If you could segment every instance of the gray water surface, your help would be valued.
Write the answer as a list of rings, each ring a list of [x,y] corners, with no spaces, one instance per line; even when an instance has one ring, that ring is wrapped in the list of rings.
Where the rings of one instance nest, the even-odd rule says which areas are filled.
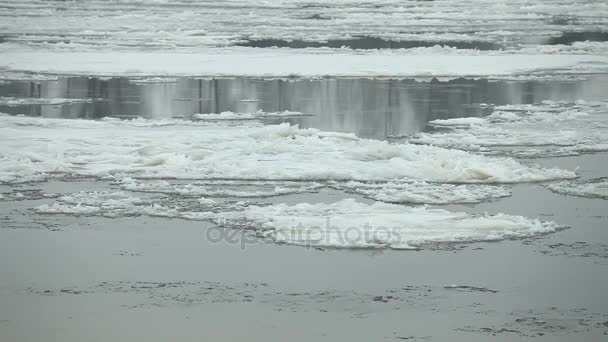
[[[608,84],[608,75],[589,75],[584,77],[543,81],[539,80],[507,81],[480,79],[457,79],[442,81],[435,79],[359,79],[355,78],[329,79],[259,79],[249,78],[227,79],[196,79],[192,78],[158,79],[151,83],[141,83],[142,79],[114,78],[108,79],[77,77],[61,77],[56,80],[38,81],[15,81],[0,85],[0,97],[33,98],[63,98],[92,99],[91,103],[37,104],[10,106],[0,104],[0,112],[45,117],[98,119],[107,116],[125,118],[141,117],[150,119],[191,118],[193,114],[218,113],[229,111],[238,113],[295,111],[308,116],[292,118],[264,119],[263,123],[272,124],[284,122],[331,131],[351,132],[363,137],[384,138],[388,136],[401,136],[421,131],[429,120],[468,116],[484,116],[492,111],[480,104],[510,104],[537,103],[544,100],[568,101],[583,100],[604,100],[604,90]]]

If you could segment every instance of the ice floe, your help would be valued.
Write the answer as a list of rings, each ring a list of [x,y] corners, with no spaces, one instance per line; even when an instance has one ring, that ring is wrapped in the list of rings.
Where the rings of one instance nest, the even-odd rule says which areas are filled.
[[[399,182],[395,181],[383,182],[368,182],[350,181],[348,182],[333,182],[329,185],[334,188],[363,195],[368,198],[378,201],[393,203],[443,204],[452,203],[475,203],[498,198],[510,196],[511,194],[510,190],[504,187],[487,185],[465,185],[419,182]]]
[[[525,0],[502,2],[487,0],[468,1],[438,0],[429,2],[413,0],[354,1],[350,0],[270,1],[239,0],[209,3],[184,0],[119,0],[108,3],[101,1],[76,2],[66,7],[62,3],[22,0],[17,4],[9,0],[2,0],[6,14],[3,21],[3,36],[5,44],[52,49],[82,50],[93,49],[177,49],[193,51],[200,47],[224,46],[247,40],[276,39],[321,42],[338,39],[347,40],[359,37],[366,37],[396,41],[423,41],[440,43],[447,41],[505,43],[534,42],[541,44],[568,31],[588,31],[597,30],[607,23],[604,15],[608,10],[602,1],[578,1],[556,0],[531,3]]]
[[[535,77],[547,73],[584,73],[605,71],[608,67],[606,24],[607,5],[602,1],[562,0],[534,2],[522,0],[503,2],[488,0],[466,1],[445,0],[425,1],[410,0],[342,1],[317,0],[304,2],[288,0],[264,2],[245,0],[221,2],[193,2],[189,0],[119,0],[108,3],[100,1],[76,2],[67,7],[61,2],[19,1],[1,0],[0,5],[6,13],[0,31],[0,71],[104,76],[128,75],[142,77],[140,83],[166,81],[167,76],[250,76],[266,77],[377,76],[510,76]]]
[[[554,223],[501,214],[480,216],[423,207],[408,207],[378,202],[370,205],[357,202],[351,199],[345,199],[331,204],[321,203],[317,204],[303,203],[292,205],[280,204],[268,206],[250,206],[239,212],[225,213],[227,221],[244,221],[244,224],[278,243],[283,243],[310,246],[348,248],[386,248],[409,249],[435,243],[489,241],[526,237],[555,231],[559,227]]]
[[[265,112],[260,110],[252,113],[236,113],[229,111],[219,113],[199,114],[194,114],[191,119],[198,120],[208,120],[212,121],[219,120],[250,120],[263,118],[282,117],[286,117],[309,116],[300,112],[293,111],[271,112]]]
[[[165,180],[151,181],[144,182],[129,178],[125,178],[120,181],[121,188],[128,191],[154,193],[160,193],[170,195],[176,195],[184,197],[251,197],[265,197],[308,192],[314,192],[323,187],[323,185],[318,183],[310,182],[303,184],[301,182],[243,181],[218,180],[198,181],[190,183],[172,184]]]
[[[572,155],[588,152],[608,151],[608,103],[578,101],[573,103],[545,101],[537,104],[495,106],[493,114],[482,118],[476,117],[430,121],[429,125],[437,129],[435,131],[418,133],[409,140],[410,142],[475,151],[491,154],[505,154],[526,157],[538,157]]]
[[[78,216],[101,216],[110,218],[142,215],[185,219],[190,220],[216,220],[222,217],[221,211],[240,211],[248,204],[244,202],[216,202],[215,200],[202,197],[195,201],[184,202],[172,201],[165,197],[150,198],[144,197],[135,197],[127,192],[119,191],[98,191],[89,192],[83,191],[75,193],[66,194],[58,198],[55,203],[41,205],[35,208],[36,212],[42,214],[62,214]]]
[[[392,181],[396,180],[438,182],[475,183],[511,183],[575,178],[575,173],[567,170],[526,165],[509,158],[494,158],[440,147],[362,139],[352,134],[320,131],[316,129],[301,129],[296,125],[283,124],[271,126],[230,126],[208,124],[194,125],[188,122],[157,127],[153,121],[139,120],[137,125],[117,120],[96,121],[31,118],[0,115],[0,181],[6,183],[38,179],[54,174],[89,176],[115,179],[127,177],[144,178],[281,180]]]
[[[228,49],[211,49],[195,53],[131,52],[58,52],[38,51],[34,52],[12,51],[1,52],[0,69],[14,70],[48,74],[98,76],[131,76],[135,77],[152,76],[174,77],[179,76],[212,77],[344,77],[368,77],[379,76],[402,77],[486,77],[522,75],[604,72],[608,69],[608,56],[600,55],[532,54],[522,55],[487,55],[401,54],[383,50],[376,50],[363,54],[346,51],[321,52],[317,51],[296,51],[285,49],[232,48]],[[256,60],[255,67],[251,66],[250,60]]]
[[[39,189],[28,189],[24,190],[14,189],[10,192],[0,193],[0,202],[7,201],[22,201],[37,200],[47,198],[52,198],[59,197],[59,194],[46,193]]]
[[[546,187],[552,191],[560,194],[591,198],[595,198],[608,199],[608,178],[595,178],[597,179],[583,180],[576,180],[547,184]]]
[[[208,180],[172,182],[164,180],[138,180],[127,177],[118,182],[122,189],[135,192],[158,193],[183,197],[229,197],[252,198],[267,197],[312,192],[317,192],[324,188],[329,188],[359,194],[374,200],[391,203],[434,204],[463,203],[477,203],[487,200],[510,196],[510,190],[504,187],[492,185],[447,184],[439,183],[390,181],[386,182],[336,181],[325,182],[295,181],[266,181],[244,180]]]
[[[54,204],[37,206],[36,212],[40,214],[58,214],[115,217],[147,215],[192,220],[218,221],[230,228],[252,230],[260,237],[287,244],[323,247],[350,248],[387,248],[406,249],[419,248],[429,244],[489,241],[526,237],[553,232],[560,227],[554,223],[501,214],[480,216],[425,207],[409,207],[378,202],[371,204],[364,204],[351,199],[345,199],[331,204],[319,203],[260,205],[239,202],[220,205],[216,202],[205,199],[187,207],[159,204],[163,199],[141,199],[122,192],[83,192],[61,196]]]
[[[145,77],[143,78],[137,78],[129,79],[129,82],[135,84],[140,84],[144,85],[147,84],[168,83],[176,83],[177,79],[176,78],[166,77]]]
[[[80,99],[74,98],[27,98],[5,97],[0,97],[0,105],[12,106],[31,105],[58,105],[76,103],[91,103],[97,99],[85,98]]]

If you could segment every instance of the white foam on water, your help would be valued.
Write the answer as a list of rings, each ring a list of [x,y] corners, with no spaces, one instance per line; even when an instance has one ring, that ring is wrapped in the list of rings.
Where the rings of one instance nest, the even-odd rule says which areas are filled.
[[[0,115],[0,182],[9,183],[45,177],[52,174],[61,174],[110,178],[173,178],[198,180],[205,179],[386,181],[402,180],[413,181],[477,183],[507,183],[576,178],[575,172],[559,169],[550,169],[532,165],[526,165],[509,158],[494,158],[438,147],[364,139],[348,133],[325,132],[315,129],[303,129],[287,124],[271,126],[229,126],[208,124],[194,125],[189,122],[158,126],[153,121],[139,120],[137,124],[115,120],[98,121],[42,119]]]
[[[488,185],[464,185],[418,182],[368,182],[351,181],[347,182],[334,182],[330,186],[334,188],[360,194],[373,200],[391,203],[445,204],[452,203],[478,203],[487,200],[510,196],[512,191],[504,187]]]
[[[576,180],[547,184],[546,187],[552,191],[560,194],[567,195],[591,198],[595,198],[608,199],[608,178],[595,178],[597,179],[585,180]]]
[[[505,154],[524,157],[540,157],[572,155],[588,152],[608,151],[608,102],[592,102],[578,101],[573,103],[545,101],[538,104],[496,106],[492,115],[481,118],[460,118],[430,121],[429,125],[445,129],[432,132],[424,132],[416,134],[409,141],[416,143],[478,151],[489,154]]]

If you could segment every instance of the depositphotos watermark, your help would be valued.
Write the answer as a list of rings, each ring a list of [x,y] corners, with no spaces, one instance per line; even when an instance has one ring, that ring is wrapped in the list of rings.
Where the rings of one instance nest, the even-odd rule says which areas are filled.
[[[259,243],[261,239],[268,238],[277,243],[284,243],[304,246],[308,250],[315,247],[330,246],[357,247],[365,247],[399,243],[401,241],[400,228],[394,227],[374,226],[368,222],[360,226],[337,227],[331,225],[331,216],[325,216],[324,224],[320,226],[307,225],[300,221],[287,226],[263,230],[248,229],[241,224],[232,226],[224,217],[219,219],[216,226],[210,227],[205,231],[205,239],[212,243],[225,243],[239,246],[241,250],[245,250],[248,245]]]

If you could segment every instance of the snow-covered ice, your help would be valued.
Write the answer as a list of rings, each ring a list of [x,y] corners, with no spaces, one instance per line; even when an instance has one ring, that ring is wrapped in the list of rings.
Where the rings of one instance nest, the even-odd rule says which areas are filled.
[[[265,112],[260,110],[255,112],[249,113],[236,113],[228,111],[219,113],[199,114],[194,114],[191,119],[198,120],[212,120],[210,121],[219,120],[250,120],[264,118],[285,117],[289,117],[308,116],[300,112],[291,111],[273,112]]]
[[[563,0],[532,2],[525,0],[503,1],[486,0],[466,1],[444,0],[427,1],[405,0],[362,1],[354,0],[277,0],[265,1],[243,0],[204,2],[185,0],[145,0],[85,1],[73,2],[67,7],[63,1],[22,0],[18,2],[3,0],[1,4],[6,14],[0,32],[8,43],[50,48],[109,49],[194,49],[198,47],[225,46],[249,40],[268,39],[297,40],[322,42],[333,39],[350,39],[358,37],[382,38],[397,41],[471,41],[501,43],[543,43],[574,29],[582,31],[593,31],[606,26],[607,5],[603,1]]]
[[[395,181],[383,182],[370,182],[351,181],[347,182],[333,182],[329,184],[333,188],[353,192],[378,201],[393,203],[447,204],[448,203],[475,203],[498,198],[510,196],[511,192],[506,187],[487,185],[462,185],[438,183],[416,182],[399,182]]]
[[[260,237],[268,238],[277,243],[323,247],[350,248],[385,248],[408,249],[422,247],[429,244],[463,242],[496,241],[505,239],[526,237],[553,232],[560,227],[554,223],[503,214],[479,216],[425,207],[409,207],[378,202],[371,204],[364,204],[348,198],[334,203],[301,203],[294,205],[281,204],[261,206],[239,202],[230,207],[220,208],[215,201],[201,200],[197,208],[173,206],[165,206],[154,201],[137,198],[121,192],[82,192],[62,196],[54,204],[37,206],[36,212],[40,214],[57,214],[116,217],[147,215],[194,220],[219,221],[230,228],[254,230]]]
[[[86,98],[79,99],[75,98],[28,98],[6,97],[0,97],[0,105],[12,106],[31,105],[56,105],[76,103],[89,103],[94,101],[96,99]]]
[[[380,50],[358,53],[347,51],[322,51],[312,50],[296,51],[288,49],[225,48],[208,50],[196,53],[130,52],[88,52],[4,51],[0,58],[0,69],[66,75],[127,76],[185,76],[208,77],[369,77],[379,76],[396,77],[434,76],[441,77],[483,77],[556,73],[602,72],[608,70],[608,56],[600,55],[537,54],[515,55],[453,55],[435,54],[419,55]]]
[[[598,179],[582,180],[576,180],[547,184],[546,187],[555,192],[560,194],[567,195],[591,198],[595,198],[608,199],[608,178],[596,178]]]
[[[0,30],[0,69],[4,72],[27,72],[47,74],[141,76],[141,82],[167,81],[156,76],[254,76],[258,77],[381,76],[399,77],[414,76],[509,76],[534,77],[548,73],[602,72],[608,69],[606,32],[608,6],[601,1],[544,1],[531,3],[525,0],[509,1],[478,0],[474,1],[438,0],[434,1],[398,0],[379,1],[277,0],[269,1],[237,0],[206,2],[155,0],[82,1],[76,2],[24,0],[18,2],[2,0],[0,4],[5,13]],[[303,48],[272,48],[272,46],[289,46],[290,42],[300,42]]]
[[[573,103],[545,101],[538,104],[512,105],[496,106],[492,114],[483,118],[473,117],[431,121],[428,125],[443,128],[432,132],[421,132],[410,138],[410,142],[490,153],[507,153],[514,156],[537,157],[572,155],[588,152],[608,151],[608,104],[604,102],[592,102],[578,101]],[[510,147],[506,151],[503,147]]]
[[[191,183],[181,184],[183,183],[172,184],[165,180],[151,181],[145,182],[126,177],[120,181],[121,188],[125,190],[137,192],[160,193],[170,195],[176,195],[184,197],[192,196],[197,197],[266,197],[307,192],[313,192],[323,187],[323,185],[318,183],[287,182],[275,181],[245,181],[223,180],[197,181]]]
[[[438,147],[364,139],[348,133],[325,132],[315,129],[302,129],[286,123],[272,126],[231,126],[206,124],[194,125],[186,121],[159,126],[148,120],[123,121],[115,120],[93,121],[35,118],[0,115],[0,181],[7,183],[43,179],[47,176],[57,174],[113,178],[133,177],[146,178],[287,180],[332,180],[389,181],[393,180],[474,183],[511,183],[575,178],[575,173],[567,170],[526,165],[509,158],[494,158]]]
[[[267,206],[250,206],[242,211],[225,214],[228,221],[233,220],[244,220],[247,224],[277,242],[307,246],[361,248],[386,247],[401,249],[413,248],[432,243],[488,241],[526,237],[555,231],[559,227],[554,223],[501,214],[492,216],[476,216],[468,214],[424,207],[408,207],[378,202],[371,204],[364,204],[351,199],[346,199],[330,204],[322,203],[318,204],[302,203],[293,206],[282,204]]]

